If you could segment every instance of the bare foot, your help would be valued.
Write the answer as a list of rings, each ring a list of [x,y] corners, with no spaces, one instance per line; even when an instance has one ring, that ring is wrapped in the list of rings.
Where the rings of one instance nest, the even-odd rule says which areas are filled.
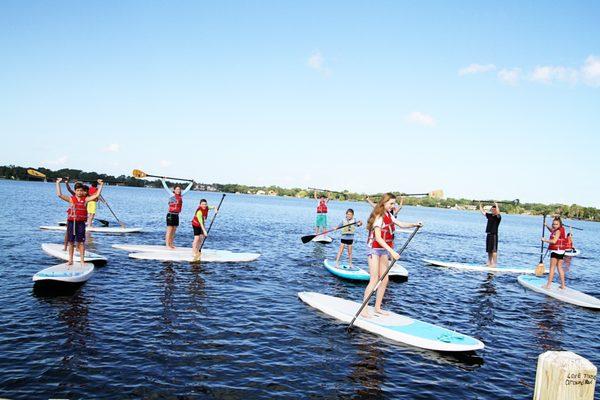
[[[375,313],[378,314],[385,316],[390,315],[390,313],[381,309],[377,310],[376,309]]]
[[[546,289],[550,289],[550,285],[546,285],[542,286],[542,288]]]
[[[561,285],[560,289],[563,290],[567,289],[566,288],[566,286],[562,285]]]
[[[177,248],[175,246],[171,245],[170,245],[167,247],[171,250],[175,250]]]
[[[360,316],[364,318],[370,318],[371,316],[371,315],[367,309],[366,308],[361,312]]]
[[[72,264],[73,266],[73,261],[71,260],[70,259],[67,263],[67,265],[71,266]]]

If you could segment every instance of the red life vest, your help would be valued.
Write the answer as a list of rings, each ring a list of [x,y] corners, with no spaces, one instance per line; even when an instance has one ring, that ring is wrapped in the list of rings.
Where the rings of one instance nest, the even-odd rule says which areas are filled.
[[[90,197],[96,193],[98,189],[96,187],[90,186],[88,193]]]
[[[178,214],[181,212],[183,203],[182,196],[183,195],[178,194],[174,194],[169,200],[169,213]]]
[[[573,241],[571,236],[568,236],[566,240],[567,240],[567,245],[566,243],[567,249],[573,249]]]
[[[81,222],[85,222],[88,216],[87,209],[86,198],[84,197],[80,199],[76,196],[71,196],[71,206],[67,211],[67,220],[70,221]]]
[[[324,200],[320,200],[320,201],[317,207],[317,213],[327,213],[328,211],[327,202]]]
[[[560,228],[551,231],[550,236],[551,239],[553,239],[556,232],[558,231],[559,233],[559,237],[556,243],[552,244],[553,243],[550,243],[548,248],[550,251],[555,250],[559,251],[568,249],[566,233],[564,227],[560,227]]]
[[[209,210],[208,207],[204,208],[198,207],[196,211],[192,220],[192,225],[195,227],[201,227],[200,221],[198,220],[197,215],[198,211],[201,211],[202,216],[203,220],[203,224],[207,219]]]
[[[393,221],[392,216],[389,212],[386,212],[383,217],[383,225],[381,228],[381,237],[390,247],[394,248],[394,239],[395,225]],[[369,234],[368,244],[373,248],[384,248],[377,241],[375,237],[375,232],[373,228]]]

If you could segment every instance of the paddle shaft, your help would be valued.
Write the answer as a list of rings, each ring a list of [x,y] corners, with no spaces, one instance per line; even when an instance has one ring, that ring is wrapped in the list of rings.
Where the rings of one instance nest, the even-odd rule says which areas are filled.
[[[145,177],[150,177],[162,179],[169,180],[175,180],[182,181],[193,182],[193,179],[188,179],[169,177],[159,176],[155,175],[145,174],[144,178]]]
[[[379,279],[377,283],[373,289],[367,297],[363,302],[361,306],[353,318],[348,327],[347,330],[350,331],[355,321],[366,306],[374,292],[377,290],[380,284],[387,275],[397,260],[393,260],[388,266],[388,267],[384,273]],[[417,226],[406,241],[398,252],[399,255],[401,255],[420,228],[420,226]]]
[[[311,190],[321,192],[327,192],[339,194],[346,195],[346,193],[337,191],[321,189],[317,188],[308,188],[308,190]]]
[[[485,200],[472,200],[473,203],[492,203],[507,204],[518,205],[520,200],[516,199],[512,201],[503,201]]]
[[[210,223],[207,232],[207,236],[209,234],[214,222],[223,202],[226,195],[227,194],[223,194],[218,206],[217,205],[217,210]],[[199,251],[200,253],[206,240],[203,240],[199,248]]]
[[[303,242],[305,238],[306,238],[313,237],[305,242],[306,243],[318,236],[324,235],[328,233],[354,225],[358,224],[358,221],[357,221],[346,225],[345,225],[332,229],[322,232],[318,234],[312,235],[307,235],[302,237]]]
[[[125,224],[121,222],[107,202],[101,194],[99,197],[99,198],[107,207],[111,213],[115,218],[119,224],[123,227],[125,227]]]
[[[540,258],[540,264],[543,263],[543,258],[544,258],[543,254],[544,246],[544,242],[542,239],[541,243]],[[544,213],[543,218],[543,222],[542,237],[544,237],[546,225],[546,216]]]
[[[581,231],[583,231],[583,229],[581,228],[576,227],[569,225],[564,224],[564,226],[569,228]]]

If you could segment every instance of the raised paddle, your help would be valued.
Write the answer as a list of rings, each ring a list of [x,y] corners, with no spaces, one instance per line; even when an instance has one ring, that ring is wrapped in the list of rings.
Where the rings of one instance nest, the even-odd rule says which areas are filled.
[[[121,222],[114,212],[113,211],[108,203],[101,194],[99,197],[99,200],[105,204],[111,213],[115,218],[122,228],[125,228],[125,224]],[[108,226],[108,222],[107,225],[105,226]],[[101,221],[100,219],[99,221]]]
[[[315,237],[324,235],[331,232],[350,226],[357,224],[358,224],[358,220],[356,222],[341,226],[337,228],[331,229],[318,234],[302,236],[301,239],[302,243],[305,244],[313,240]]]
[[[218,215],[220,209],[226,195],[227,194],[222,194],[222,197],[217,207],[217,211],[215,213],[207,230],[207,235],[209,234],[217,215]],[[206,240],[203,240],[201,244],[199,249],[199,253],[200,253]]]
[[[516,200],[509,201],[505,201],[485,200],[472,200],[473,203],[494,203],[505,204],[509,204],[517,206],[520,204],[520,200],[518,199],[514,199]]]
[[[576,227],[569,225],[563,224],[563,226],[573,229],[581,231],[583,231],[583,229],[581,228]]]
[[[541,276],[544,274],[545,270],[543,260],[545,256],[543,253],[544,247],[544,241],[541,241],[540,260],[539,264],[536,266],[535,271],[535,275],[537,276]],[[544,213],[543,218],[543,222],[542,237],[543,237],[545,233],[546,223],[546,216]]]
[[[309,186],[308,190],[311,190],[319,192],[325,192],[334,193],[338,194],[347,195],[347,193],[341,192],[340,191],[328,190],[316,188],[310,188]]]
[[[46,175],[36,170],[32,169],[27,169],[27,173],[31,176],[42,179],[46,179]]]
[[[163,179],[177,180],[182,181],[193,182],[193,179],[176,178],[172,177],[167,177],[155,175],[147,174],[145,172],[138,169],[133,169],[132,174],[135,178],[142,179],[148,177],[158,178]]]
[[[425,193],[400,193],[400,195],[406,197],[410,197],[425,196],[437,199],[440,199],[444,197],[444,193],[443,190],[439,189],[440,190],[435,190]]]
[[[353,318],[349,325],[347,329],[349,332],[353,326],[355,321],[368,303],[370,299],[373,294],[378,288],[380,284],[387,275],[397,260],[393,260],[388,266],[387,270],[384,273],[379,279],[377,283],[371,292],[363,302],[361,306]],[[417,226],[406,241],[398,252],[399,255],[401,255],[415,235],[421,226]]]

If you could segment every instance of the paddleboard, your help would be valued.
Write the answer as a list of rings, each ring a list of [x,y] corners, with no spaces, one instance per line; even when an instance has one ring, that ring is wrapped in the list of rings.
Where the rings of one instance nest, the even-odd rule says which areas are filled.
[[[323,235],[319,235],[317,236],[310,241],[314,242],[321,243],[325,244],[330,243],[333,241],[333,238],[329,236]]]
[[[162,245],[146,245],[124,244],[113,244],[112,247],[116,249],[123,250],[131,252],[168,252],[185,253],[192,254],[192,247],[176,247],[175,249],[171,249],[166,246]],[[225,250],[215,250],[203,248],[202,253],[212,254],[221,253],[232,253],[231,251]]]
[[[488,272],[499,273],[510,273],[531,274],[535,274],[535,267],[531,268],[517,267],[510,267],[500,266],[492,267],[480,264],[472,264],[452,262],[447,262],[436,260],[426,259],[422,260],[428,264],[436,266],[456,269],[470,271]]]
[[[185,253],[169,251],[165,252],[138,252],[130,253],[128,257],[144,260],[153,260],[169,262],[194,262],[194,257],[192,253]],[[201,262],[216,262],[223,263],[246,262],[254,261],[260,257],[260,254],[256,253],[213,253],[213,254],[202,251]]]
[[[43,251],[52,256],[63,260],[68,261],[69,257],[68,251],[63,251],[64,245],[60,244],[43,243],[41,246]],[[97,254],[86,250],[84,256],[84,262],[91,262],[106,263],[108,258]],[[74,256],[74,261],[76,262],[80,260],[80,254],[76,247],[75,249]]]
[[[484,349],[484,343],[474,338],[445,328],[394,313],[386,316],[375,314],[373,308],[369,306],[370,318],[358,317],[353,325],[368,331],[401,343],[420,348],[431,350],[449,352],[463,352]],[[301,292],[297,295],[305,303],[345,323],[349,323],[360,307],[360,303],[336,297],[313,292]]]
[[[574,250],[566,251],[565,252],[564,256],[572,257],[579,256],[581,253],[581,251],[577,249],[572,249]]]
[[[133,228],[111,227],[90,227],[86,228],[86,232],[91,232],[111,234],[120,234],[137,233],[142,231],[142,228]],[[66,231],[67,226],[40,226],[40,229],[45,230]]]
[[[518,282],[522,285],[532,290],[571,304],[594,309],[600,309],[600,299],[568,287],[564,289],[560,289],[560,285],[556,283],[552,283],[550,289],[542,288],[547,282],[547,277],[540,277],[525,275],[518,276]]]
[[[354,265],[350,266],[346,263],[341,262],[337,265],[332,261],[325,259],[324,264],[325,268],[334,275],[338,276],[345,279],[351,280],[370,281],[370,274],[364,269]],[[388,274],[390,278],[399,277],[408,277],[408,271],[402,266],[396,263],[392,268]]]
[[[94,266],[90,263],[83,264],[76,262],[72,265],[68,265],[64,263],[44,269],[33,275],[32,279],[36,284],[47,282],[71,284],[81,284],[87,281],[94,273]]]

